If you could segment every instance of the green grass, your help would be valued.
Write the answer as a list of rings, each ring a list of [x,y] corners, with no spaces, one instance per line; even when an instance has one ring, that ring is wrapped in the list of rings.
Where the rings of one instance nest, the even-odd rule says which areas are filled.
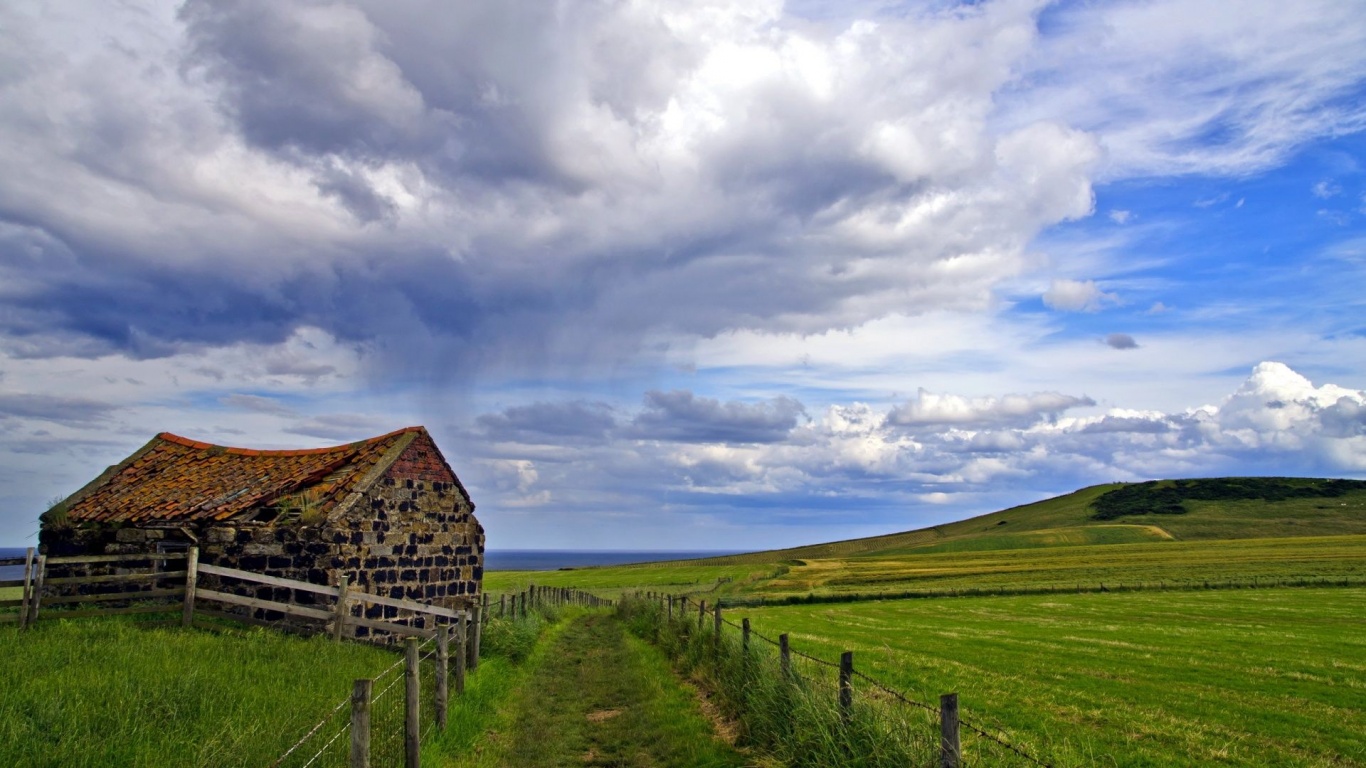
[[[85,620],[42,620],[24,633],[13,625],[0,625],[0,751],[0,765],[47,766],[197,766],[268,765],[350,692],[353,679],[372,675],[397,657],[379,648],[296,637],[262,629],[212,631],[152,627],[119,617]]]
[[[1366,490],[1354,490],[1337,497],[1288,498],[1277,500],[1185,500],[1186,514],[1126,515],[1113,520],[1095,520],[1094,502],[1105,493],[1130,486],[1121,483],[1087,487],[1073,493],[948,524],[901,533],[708,559],[697,563],[716,566],[773,563],[794,560],[842,558],[889,552],[906,553],[919,549],[933,551],[951,542],[1057,529],[1089,528],[1117,524],[1155,527],[1159,537],[1167,535],[1180,540],[1237,539],[1366,534]],[[1307,485],[1323,482],[1309,479],[1289,479],[1285,483]],[[1056,544],[1067,545],[1080,543],[1063,536]]]
[[[1134,535],[1128,526],[1098,526],[1089,541],[1111,537],[1114,543],[1059,545],[1053,538],[1072,536],[1075,528],[940,543],[945,551],[891,550],[843,558],[794,560],[787,564],[699,565],[691,561],[546,572],[491,572],[485,581],[491,591],[522,589],[527,582],[560,586],[586,586],[606,595],[638,589],[706,598],[781,598],[810,595],[873,595],[884,593],[996,589],[1034,590],[1145,584],[1150,586],[1237,582],[1246,584],[1319,579],[1366,581],[1366,535],[1295,538],[1121,543]],[[1015,549],[976,550],[976,546],[1003,545],[1003,539],[1014,539]],[[1032,538],[1036,547],[1019,543]]]
[[[994,728],[1059,766],[1125,765],[1336,766],[1366,764],[1366,634],[1360,630],[1366,588],[1282,589],[999,597],[736,609],[729,618],[751,617],[756,631],[772,636],[790,632],[794,648],[834,661],[842,650],[854,650],[856,667],[931,704],[943,692],[958,691],[966,720]]]
[[[498,594],[519,592],[531,584],[542,586],[575,587],[603,596],[619,594],[622,590],[638,588],[680,593],[696,593],[720,590],[725,593],[773,575],[783,569],[772,565],[762,566],[740,565],[716,566],[698,565],[690,560],[665,563],[602,567],[549,571],[489,571],[484,573],[484,589],[491,594],[495,612]]]
[[[513,766],[517,768],[572,765],[608,766],[739,766],[747,764],[745,757],[716,738],[710,723],[700,714],[695,696],[677,682],[660,652],[627,635],[619,621],[609,615],[598,612],[579,615],[533,653],[527,672],[498,721],[497,732],[486,741],[487,748],[465,760],[452,761],[449,765]]]

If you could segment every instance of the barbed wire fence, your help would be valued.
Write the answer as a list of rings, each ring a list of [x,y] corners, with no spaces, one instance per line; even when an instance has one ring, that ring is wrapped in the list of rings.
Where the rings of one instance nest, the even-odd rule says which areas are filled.
[[[564,605],[611,607],[613,602],[579,590],[530,586],[512,597],[513,611],[507,611],[507,595],[502,598],[503,609],[495,618],[484,601],[484,610],[474,613],[477,619],[437,625],[428,637],[409,637],[403,645],[403,655],[372,678],[356,680],[351,695],[337,702],[272,763],[270,768],[351,768],[361,766],[418,768],[420,751],[444,727],[453,681],[456,696],[463,692],[467,673],[477,669],[480,639],[490,621],[538,621],[539,609],[551,610]]]
[[[864,764],[931,765],[954,768],[971,765],[1001,765],[1052,766],[1033,749],[1009,739],[1006,729],[963,717],[956,692],[942,695],[937,703],[927,702],[855,668],[853,652],[845,652],[837,662],[794,648],[787,633],[773,637],[755,630],[747,618],[738,624],[724,616],[721,608],[699,599],[640,591],[633,602],[622,601],[624,612],[643,606],[653,614],[657,641],[689,666],[709,665],[718,678],[729,681],[750,706],[760,709],[778,707],[790,710],[771,722],[791,721],[790,729],[773,737],[791,749],[826,755],[831,760],[857,753]],[[754,704],[756,689],[774,688],[774,693],[762,693],[762,703]],[[733,714],[743,723],[748,713],[736,710]]]

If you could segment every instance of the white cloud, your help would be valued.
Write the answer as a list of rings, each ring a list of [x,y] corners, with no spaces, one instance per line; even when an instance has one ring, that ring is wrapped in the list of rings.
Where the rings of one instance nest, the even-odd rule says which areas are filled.
[[[1329,199],[1342,193],[1342,187],[1333,181],[1325,179],[1315,183],[1312,188],[1313,195],[1318,198],[1323,199]]]
[[[1051,308],[1063,311],[1075,311],[1094,312],[1100,310],[1105,305],[1119,302],[1117,294],[1103,292],[1094,281],[1079,281],[1067,279],[1055,279],[1042,296],[1043,302]]]

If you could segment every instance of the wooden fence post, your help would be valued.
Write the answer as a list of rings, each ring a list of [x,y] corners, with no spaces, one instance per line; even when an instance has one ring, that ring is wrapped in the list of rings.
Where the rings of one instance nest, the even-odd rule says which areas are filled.
[[[354,681],[351,702],[350,747],[349,768],[370,768],[370,710],[373,681],[369,679],[358,679]]]
[[[473,624],[470,628],[470,671],[472,672],[479,669],[479,641],[484,633],[484,612],[475,603],[474,608],[474,615],[470,619]]]
[[[197,577],[198,556],[199,552],[197,547],[190,547],[187,554],[185,591],[182,614],[182,627],[188,627],[192,625]]]
[[[499,603],[499,619],[506,618],[506,611],[507,595],[501,593]]]
[[[457,695],[463,695],[465,688],[466,665],[467,659],[466,651],[467,641],[466,620],[464,614],[455,620],[456,645],[455,662],[455,671],[456,691]]]
[[[46,556],[41,554],[37,556],[36,571],[34,578],[32,591],[29,597],[28,608],[28,625],[34,624],[38,618],[41,601],[46,569]]]
[[[841,654],[839,672],[839,705],[842,721],[847,725],[852,715],[852,691],[853,651],[846,651]]]
[[[420,689],[418,640],[414,637],[406,638],[405,674],[405,725],[404,729],[405,743],[405,768],[420,768],[420,734],[419,703]]]
[[[747,652],[749,647],[751,628],[750,619],[746,617],[742,619],[742,649]]]
[[[479,661],[480,627],[480,607],[476,604],[471,607],[467,641],[467,669],[471,672],[477,670]]]
[[[674,597],[671,593],[668,597],[668,619],[672,621],[674,614]]]
[[[782,672],[785,676],[791,674],[791,659],[790,652],[789,637],[787,633],[779,634],[780,662],[780,667]]]
[[[435,697],[436,721],[438,729],[444,731],[447,724],[449,639],[450,625],[438,625],[435,629],[436,651]]]
[[[719,653],[721,640],[722,622],[722,608],[718,600],[714,608],[714,633],[713,642],[714,650]]]
[[[34,560],[35,550],[32,546],[26,550],[26,559],[24,569],[24,581],[22,593],[19,620],[21,628],[27,628],[28,623],[29,605],[32,595],[32,588],[34,573]]]
[[[700,600],[698,606],[698,610],[697,627],[699,632],[703,629],[706,610],[706,600]]]
[[[344,574],[338,578],[337,594],[333,620],[332,634],[334,642],[339,642],[342,638],[347,615],[348,589],[348,577]]]
[[[940,696],[941,741],[940,758],[940,768],[959,768],[961,756],[958,698],[957,693],[949,693]]]

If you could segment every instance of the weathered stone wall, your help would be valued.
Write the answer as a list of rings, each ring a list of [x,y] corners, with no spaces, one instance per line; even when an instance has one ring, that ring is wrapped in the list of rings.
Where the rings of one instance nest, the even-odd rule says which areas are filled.
[[[224,524],[183,530],[104,526],[68,531],[60,536],[44,531],[43,542],[49,555],[134,553],[154,550],[158,541],[198,541],[201,562],[318,584],[335,585],[344,574],[354,590],[454,607],[476,601],[482,590],[484,534],[461,487],[425,434],[412,442],[382,477],[339,518],[317,525],[258,523]],[[232,580],[203,577],[200,584],[209,589],[220,589],[263,599],[308,604],[327,601],[314,593],[262,586],[250,586]],[[367,618],[395,618],[398,608],[371,605],[366,610]]]

